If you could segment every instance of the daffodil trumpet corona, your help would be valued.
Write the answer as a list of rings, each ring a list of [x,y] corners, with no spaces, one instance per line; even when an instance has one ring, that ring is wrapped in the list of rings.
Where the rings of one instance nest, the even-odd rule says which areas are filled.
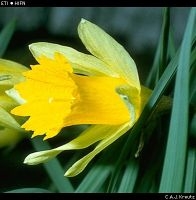
[[[27,121],[21,126],[28,131],[33,131],[32,137],[40,135],[44,135],[44,139],[52,138],[58,134],[62,128],[68,126],[86,124],[90,126],[74,139],[63,145],[53,149],[32,153],[25,158],[24,163],[31,165],[42,163],[56,156],[63,151],[67,150],[82,149],[88,147],[93,144],[98,143],[92,151],[72,165],[65,174],[67,176],[75,176],[84,170],[87,164],[100,152],[132,128],[135,123],[138,119],[146,102],[151,94],[151,90],[141,86],[140,83],[137,70],[135,63],[126,50],[109,35],[96,25],[86,20],[82,19],[78,27],[78,33],[81,40],[87,49],[91,54],[84,54],[70,47],[44,42],[33,43],[29,47],[32,54],[39,63],[30,67],[31,69],[23,73],[25,80],[20,83],[15,85],[13,94],[9,94],[14,98],[21,99],[21,104],[13,109],[11,113],[16,115],[29,117]]]

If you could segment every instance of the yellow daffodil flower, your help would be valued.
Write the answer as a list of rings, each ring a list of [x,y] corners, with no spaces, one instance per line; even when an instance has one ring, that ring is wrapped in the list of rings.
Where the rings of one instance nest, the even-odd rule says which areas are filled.
[[[24,80],[22,73],[23,72],[27,70],[28,69],[24,66],[15,62],[6,60],[4,59],[0,59],[0,147],[11,146],[15,145],[23,136],[24,135],[20,133],[24,131],[20,126],[20,120],[14,116],[10,114],[10,110],[12,109],[19,104],[12,98],[8,96],[10,94],[6,94],[6,91],[12,88],[14,84],[16,84]]]
[[[135,123],[138,119],[147,100],[151,92],[148,88],[141,87],[136,66],[133,60],[125,49],[110,36],[96,25],[86,20],[82,19],[78,27],[79,36],[86,48],[92,55],[81,53],[69,47],[51,43],[40,42],[29,45],[30,50],[39,64],[31,66],[31,70],[23,73],[26,80],[16,85],[15,89],[24,101],[21,105],[14,108],[11,112],[16,115],[25,116],[30,116],[28,120],[22,125],[24,129],[33,131],[32,137],[39,135],[45,135],[44,139],[52,138],[58,134],[63,127],[74,125],[86,124],[90,126],[76,138],[69,142],[63,145],[53,149],[33,153],[27,156],[24,163],[32,165],[38,164],[46,161],[56,156],[64,150],[83,149],[97,142],[97,146],[89,153],[74,164],[65,174],[67,176],[74,176],[80,173],[96,155],[132,128]]]

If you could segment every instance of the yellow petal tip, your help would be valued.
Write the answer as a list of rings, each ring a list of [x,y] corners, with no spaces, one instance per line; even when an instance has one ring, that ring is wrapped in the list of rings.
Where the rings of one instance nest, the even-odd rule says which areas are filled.
[[[71,168],[67,170],[64,175],[66,177],[73,177],[79,174],[81,172],[78,172],[74,170]],[[77,173],[76,174],[76,172],[77,172]]]
[[[87,21],[87,19],[86,21],[83,17],[81,20],[81,23],[86,23]]]

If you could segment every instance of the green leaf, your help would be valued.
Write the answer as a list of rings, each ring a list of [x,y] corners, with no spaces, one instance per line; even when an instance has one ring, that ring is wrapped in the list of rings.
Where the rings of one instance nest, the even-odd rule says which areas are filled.
[[[126,170],[124,172],[124,165],[126,160],[129,160],[134,163],[136,162],[135,159],[134,154],[136,151],[137,145],[138,145],[137,141],[139,140],[138,137],[139,137],[138,133],[137,133],[133,135],[131,130],[126,134],[130,134],[128,136],[128,140],[125,140],[123,144],[122,143],[122,148],[118,157],[116,158],[118,158],[114,166],[114,168],[112,172],[112,176],[111,176],[107,191],[110,192],[116,192],[121,188],[120,190],[122,190],[122,188],[121,184],[125,184],[123,183],[126,181],[123,176],[123,179],[125,180],[120,180],[122,179],[122,170],[125,174]],[[137,170],[134,169],[136,168],[135,164],[133,164],[129,166],[125,164],[126,168],[128,167],[128,172],[132,174],[133,175],[132,179],[133,178],[132,186],[129,187],[129,191],[132,192],[133,186],[135,184],[134,179],[137,175]],[[122,181],[121,182],[118,189],[116,186],[118,181]],[[131,156],[127,156],[130,154],[131,154]],[[130,172],[131,171],[133,172]]]
[[[184,191],[182,192],[189,193],[193,193],[195,192],[196,180],[196,172],[195,174],[196,170],[196,149],[190,147],[188,150],[188,154],[186,170],[185,176]]]
[[[7,48],[7,47],[14,32],[15,27],[16,23],[16,22],[17,21],[13,20],[9,22],[0,33],[0,57],[2,57]]]
[[[5,193],[51,193],[51,191],[45,189],[39,188],[19,188],[21,189],[17,189],[4,192]]]
[[[158,79],[160,78],[163,73],[165,68],[166,68],[167,63],[168,45],[169,40],[169,36],[170,30],[169,32],[170,26],[170,8],[165,8],[164,11],[163,27],[162,36],[162,41],[161,39],[162,43],[161,46],[162,46],[160,54],[159,66],[158,71]]]
[[[193,55],[194,60],[191,62],[193,63],[191,68],[190,75],[190,100],[192,104],[196,106],[196,75],[195,77],[196,71],[196,47],[193,51],[194,57]],[[196,41],[195,42],[196,44]]]
[[[169,133],[167,145],[165,157],[163,169],[162,176],[160,184],[159,192],[182,192],[185,165],[186,157],[187,144],[188,124],[188,119],[189,97],[189,70],[190,64],[191,46],[193,29],[195,21],[195,9],[191,9],[189,18],[182,43],[181,49],[179,57],[179,64],[177,72],[174,95],[172,114],[171,117]]]
[[[154,60],[152,68],[146,81],[146,85],[150,87],[150,88],[154,88],[154,87],[158,81],[167,65],[167,61],[169,56],[170,56],[169,51],[170,49],[170,53],[173,53],[174,48],[172,40],[171,32],[170,31],[170,8],[164,8],[162,29],[161,32],[160,36],[159,43],[157,46],[157,50],[156,51]],[[171,46],[169,45],[172,44]]]
[[[104,156],[104,158],[102,158],[97,162],[94,165],[85,177],[80,183],[76,190],[75,191],[76,193],[93,192],[100,192],[103,185],[108,177],[111,173],[112,166],[106,161],[109,159],[109,156]],[[108,155],[110,155],[109,153]]]
[[[138,160],[134,159],[130,159],[125,170],[119,187],[118,192],[120,193],[124,193],[133,192],[134,187],[137,179],[139,169]]]
[[[195,139],[196,137],[196,113],[195,113],[191,122],[190,127],[190,135],[194,137]]]

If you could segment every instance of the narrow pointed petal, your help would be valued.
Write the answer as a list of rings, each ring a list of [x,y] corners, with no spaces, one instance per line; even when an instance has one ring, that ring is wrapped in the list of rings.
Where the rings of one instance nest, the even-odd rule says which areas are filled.
[[[126,124],[116,127],[115,128],[111,134],[102,140],[100,142],[95,148],[95,149],[85,156],[79,160],[73,165],[69,168],[65,174],[65,176],[72,177],[77,175],[83,171],[88,164],[95,156],[112,143],[120,137],[125,133],[131,128],[131,125],[127,123],[128,124]]]
[[[25,164],[32,165],[36,165],[47,161],[53,158],[58,155],[58,154],[62,152],[62,150],[52,149],[50,150],[48,150],[36,152],[29,154],[25,159],[23,163]]]
[[[98,125],[97,125],[92,125],[80,134],[78,137],[66,144],[50,150],[48,150],[37,152],[31,154],[26,157],[24,163],[31,165],[35,165],[46,161],[51,159],[56,156],[63,151],[67,150],[71,150],[82,149],[87,147],[113,134],[119,126]]]
[[[123,126],[115,125],[117,126],[103,125],[92,125],[84,131],[76,138],[70,142],[57,148],[59,150],[68,150],[81,149],[86,148],[95,143],[103,139],[111,136],[116,130],[120,129],[119,127]]]
[[[32,43],[29,47],[30,50],[37,61],[40,56],[45,56],[49,58],[53,58],[55,53],[60,53],[66,57],[70,62],[73,67],[75,73],[77,73],[87,75],[97,75],[95,76],[107,75],[111,76],[118,77],[118,76],[115,72],[110,69],[108,69],[107,65],[103,62],[95,57],[94,56],[82,53],[72,48],[65,46],[51,43],[43,42],[38,42],[36,43]]]
[[[130,86],[135,87],[136,87],[139,92],[140,90],[140,83],[137,70],[135,63],[126,50],[108,34],[96,25],[84,19],[82,19],[78,27],[78,30],[79,36],[85,46],[89,52],[91,52],[94,56],[98,58],[108,65],[109,69],[116,72],[120,77],[125,79]]]

